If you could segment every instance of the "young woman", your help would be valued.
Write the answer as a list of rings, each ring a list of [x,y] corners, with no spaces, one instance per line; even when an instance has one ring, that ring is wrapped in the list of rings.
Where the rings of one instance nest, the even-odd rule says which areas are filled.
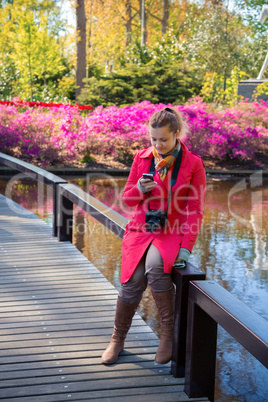
[[[204,165],[200,157],[194,153],[189,151],[180,138],[185,134],[185,124],[181,114],[172,108],[166,108],[152,115],[149,124],[149,130],[152,147],[140,150],[135,156],[128,180],[123,193],[123,199],[127,205],[136,207],[132,220],[127,224],[122,245],[123,249],[122,258],[121,286],[118,298],[114,324],[114,329],[110,344],[102,355],[102,364],[113,364],[124,347],[124,341],[144,291],[149,283],[158,311],[161,322],[161,338],[155,359],[156,363],[165,364],[171,360],[174,313],[174,288],[171,276],[173,267],[184,267],[192,250],[200,229],[203,215],[206,180]],[[154,176],[147,175],[150,171]]]

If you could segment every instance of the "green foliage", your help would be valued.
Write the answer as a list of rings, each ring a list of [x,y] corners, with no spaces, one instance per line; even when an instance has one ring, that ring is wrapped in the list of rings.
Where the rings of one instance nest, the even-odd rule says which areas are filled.
[[[160,38],[155,42],[154,41],[151,45],[147,44],[142,46],[138,40],[134,41],[133,44],[129,45],[124,54],[120,56],[119,61],[121,66],[125,67],[132,64],[143,65],[148,63],[153,60],[154,60],[161,64],[169,63],[175,61],[182,61],[185,56],[183,50],[182,43],[179,41],[174,33],[174,31],[171,27],[168,31],[166,35]]]
[[[128,46],[125,52],[121,55],[119,55],[119,62],[122,67],[126,67],[129,64],[134,64],[141,65],[146,64],[151,61],[153,57],[152,52],[149,46],[147,45],[142,46],[140,42],[141,41],[136,40],[132,44]]]
[[[135,64],[130,64],[126,67],[116,72],[111,73],[98,79],[94,77],[86,80],[86,85],[79,99],[80,102],[94,106],[102,105],[106,106],[111,105],[125,105],[146,100],[152,103],[173,103],[175,104],[182,103],[199,92],[201,87],[200,81],[198,81],[197,76],[187,63],[180,63],[176,62],[161,64],[156,61],[152,60],[146,64],[139,66]]]
[[[4,58],[4,56],[0,62],[0,98],[5,99],[7,99],[10,95],[14,95],[13,89],[16,82],[19,78],[19,74],[17,70],[16,69],[14,62],[12,61],[8,55]]]
[[[59,35],[63,28],[63,23],[60,18],[60,13],[56,0],[18,0],[12,4],[8,2],[2,2],[2,8],[0,8],[0,61],[0,69],[2,78],[0,84],[0,95],[6,99],[12,96],[19,96],[25,100],[60,101],[68,98],[60,94],[57,87],[59,82],[63,76],[69,73],[70,68],[67,64],[66,58],[62,56],[62,46],[64,37]]]
[[[74,101],[75,99],[75,79],[74,75],[65,75],[60,79],[58,80],[57,91],[59,96],[64,99],[65,98],[69,100]]]
[[[160,35],[161,6],[162,2],[146,2],[146,7],[150,12],[147,16],[147,43],[142,47],[140,43],[139,6],[138,0],[133,1],[132,44],[125,48],[125,30],[123,18],[126,3],[122,0],[108,0],[104,2],[94,1],[86,2],[89,34],[88,35],[87,85],[79,100],[93,106],[115,104],[120,105],[129,104],[147,99],[153,102],[183,102],[190,97],[201,93],[206,101],[232,105],[237,98],[236,87],[239,80],[248,77],[257,77],[267,53],[267,34],[268,20],[262,25],[258,21],[262,5],[268,2],[264,0],[204,1],[196,0],[188,1],[174,0],[170,2],[169,28],[164,36]],[[25,100],[62,102],[75,101],[75,38],[68,30],[62,17],[60,8],[63,3],[56,0],[0,0],[0,97],[5,100],[16,95]],[[263,76],[268,77],[268,68]]]
[[[252,96],[254,100],[260,99],[262,95],[268,95],[268,83],[267,81],[262,83],[258,85],[254,91],[253,96]]]
[[[203,98],[205,102],[214,102],[228,105],[233,106],[238,100],[237,90],[239,81],[247,78],[247,74],[243,71],[241,71],[235,66],[231,73],[229,79],[228,77],[225,84],[224,77],[216,72],[206,73],[203,81],[203,85],[200,94]]]
[[[90,154],[89,150],[86,150],[86,151],[82,159],[80,160],[81,162],[86,164],[87,165],[91,163],[91,162],[95,162],[95,158],[92,156]]]
[[[17,28],[14,34],[14,51],[10,53],[12,59],[20,73],[20,79],[21,87],[23,92],[22,95],[24,99],[33,99],[34,86],[36,79],[43,79],[45,85],[50,76],[64,69],[64,68],[60,54],[60,50],[55,37],[54,37],[49,34],[47,21],[42,16],[39,27],[35,23],[33,14],[28,11],[26,12],[22,12],[17,20]]]

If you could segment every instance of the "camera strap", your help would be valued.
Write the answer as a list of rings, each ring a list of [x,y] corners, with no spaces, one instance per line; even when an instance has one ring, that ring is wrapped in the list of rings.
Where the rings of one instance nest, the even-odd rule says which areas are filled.
[[[168,214],[169,206],[172,192],[172,188],[175,184],[177,180],[178,175],[181,164],[183,152],[181,147],[178,155],[175,162],[170,181],[170,189],[168,197],[167,207],[166,214]],[[152,174],[154,177],[155,172],[155,168],[154,155],[153,157],[150,168],[149,174]],[[150,210],[150,196],[151,192],[149,192],[149,202],[148,207]]]

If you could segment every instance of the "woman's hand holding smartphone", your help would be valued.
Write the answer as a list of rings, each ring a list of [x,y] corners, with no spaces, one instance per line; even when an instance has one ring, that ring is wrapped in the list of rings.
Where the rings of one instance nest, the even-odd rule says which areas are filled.
[[[141,186],[145,188],[147,191],[151,191],[156,185],[157,184],[154,180],[154,175],[149,173],[143,173],[142,178],[141,176],[140,182]]]

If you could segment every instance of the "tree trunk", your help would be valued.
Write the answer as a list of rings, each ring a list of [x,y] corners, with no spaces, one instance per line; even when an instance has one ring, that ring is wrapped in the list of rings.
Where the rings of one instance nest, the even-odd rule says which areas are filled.
[[[76,99],[80,95],[81,91],[85,84],[84,85],[83,79],[86,78],[86,18],[85,13],[84,0],[77,0],[76,15],[76,41],[77,47],[76,70]]]
[[[146,44],[147,40],[147,20],[145,4],[145,0],[139,0],[140,10],[141,29],[141,44],[142,46]]]
[[[211,4],[214,6],[218,6],[222,7],[223,5],[223,0],[211,0]]]
[[[126,30],[125,31],[126,35],[125,40],[126,47],[131,44],[132,38],[132,28],[131,24],[132,20],[132,15],[131,0],[125,0],[126,19],[126,23],[125,26]]]
[[[168,26],[169,12],[169,0],[162,0],[163,7],[163,11],[161,25],[161,32],[163,36],[166,32]]]
[[[88,46],[86,71],[86,78],[89,78],[89,67],[91,64],[92,53],[93,49],[92,42],[92,25],[93,7],[93,0],[91,0],[90,5],[89,13],[89,17],[87,18],[88,26],[88,36],[87,40]]]

